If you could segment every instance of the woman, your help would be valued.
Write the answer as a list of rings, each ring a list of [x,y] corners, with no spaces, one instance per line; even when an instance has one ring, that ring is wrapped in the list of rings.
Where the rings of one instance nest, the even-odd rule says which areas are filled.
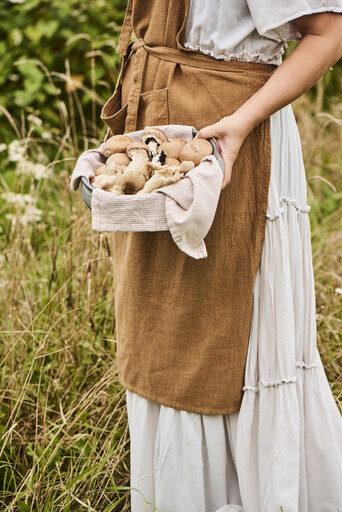
[[[146,125],[185,124],[202,127],[197,137],[216,139],[225,163],[224,187],[212,229],[206,239],[209,258],[196,263],[176,249],[167,233],[115,233],[114,246],[118,352],[121,383],[127,388],[128,415],[131,438],[131,479],[133,512],[145,511],[144,497],[162,512],[226,512],[236,510],[247,512],[274,512],[282,506],[288,512],[333,512],[342,507],[342,484],[341,421],[316,349],[314,296],[305,179],[298,136],[289,103],[311,87],[342,54],[342,3],[314,0],[299,2],[196,0],[136,2],[130,1],[118,50],[125,58],[115,93],[104,108],[102,116],[113,134],[133,131]],[[300,39],[300,43],[280,67],[282,49],[288,39]],[[139,41],[128,44],[132,29]]]

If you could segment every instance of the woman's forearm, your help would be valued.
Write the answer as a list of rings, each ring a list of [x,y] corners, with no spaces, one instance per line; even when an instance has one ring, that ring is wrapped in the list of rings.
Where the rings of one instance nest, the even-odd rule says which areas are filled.
[[[248,132],[265,119],[300,96],[314,85],[321,77],[342,55],[342,15],[329,13],[303,17],[297,21],[299,27],[308,25],[308,21],[304,18],[311,18],[311,23],[304,32],[303,38],[294,50],[275,71],[265,85],[235,112],[241,122],[245,123]]]
[[[243,141],[253,128],[273,114],[296,99],[316,83],[319,79],[342,55],[342,14],[332,13],[322,13],[300,17],[294,21],[302,35],[302,39],[295,49],[276,70],[265,84],[234,113],[223,118],[215,124],[202,128],[197,135],[198,138],[215,138],[225,165],[225,171],[223,186],[227,185],[230,180],[233,166]]]

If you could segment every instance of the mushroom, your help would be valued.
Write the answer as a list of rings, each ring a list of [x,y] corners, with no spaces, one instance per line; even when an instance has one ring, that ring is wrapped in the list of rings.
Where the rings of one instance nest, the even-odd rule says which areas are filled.
[[[147,145],[141,142],[133,142],[126,148],[126,153],[132,160],[124,172],[133,171],[139,171],[144,175],[146,180],[150,178],[151,172],[149,166],[149,149]]]
[[[172,174],[177,172],[182,173],[186,173],[193,169],[195,166],[194,162],[190,161],[184,161],[180,163],[177,161],[177,165],[166,165],[168,164],[162,165],[162,164],[158,162],[154,163],[155,162],[149,162],[149,166],[153,169],[154,173],[160,171],[164,171],[171,170]]]
[[[145,129],[142,134],[141,137],[142,142],[147,144],[149,148],[149,150],[152,156],[156,155],[157,150],[160,145],[162,143],[167,141],[167,137],[165,133],[161,130],[157,128],[152,127],[150,128],[145,128]]]
[[[186,140],[179,138],[175,138],[164,142],[159,146],[158,151],[163,151],[167,154],[166,155],[168,158],[172,158],[179,159],[179,155],[183,147],[186,143]]]
[[[116,179],[117,175],[110,175],[110,176],[104,173],[95,177],[92,183],[92,186],[96,188],[100,188],[104,190],[109,190],[114,186]]]
[[[152,177],[148,180],[142,190],[139,191],[137,195],[143,195],[165,186],[171,184],[175,183],[179,181],[181,177],[178,171],[174,173],[170,167],[166,169],[161,169],[155,172]]]
[[[175,158],[167,157],[165,161],[165,165],[168,166],[173,166],[171,167],[179,166],[181,162],[177,159]]]
[[[100,166],[95,170],[95,176],[97,176],[104,173],[106,169],[106,164],[104,164]]]
[[[180,161],[193,161],[196,166],[199,165],[203,157],[213,154],[213,148],[211,144],[205,139],[195,139],[186,143],[182,149],[179,156]]]
[[[128,145],[132,142],[131,138],[125,135],[115,135],[107,139],[107,140],[104,144],[102,150],[104,156],[108,157],[115,153],[121,153],[125,152]]]
[[[112,193],[118,195],[126,194],[127,195],[131,195],[135,194],[145,186],[146,180],[145,176],[141,172],[137,171],[127,171],[122,174],[117,174],[115,184],[112,190]]]
[[[127,167],[130,163],[131,161],[129,157],[124,153],[115,153],[108,158],[106,163],[107,167],[111,168],[112,169],[116,171],[114,172],[124,172]]]

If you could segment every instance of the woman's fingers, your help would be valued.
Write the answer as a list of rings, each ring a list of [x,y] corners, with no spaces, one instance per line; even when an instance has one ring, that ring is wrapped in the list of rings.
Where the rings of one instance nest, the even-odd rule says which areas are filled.
[[[219,152],[224,162],[225,170],[222,186],[223,189],[230,181],[232,173],[233,165],[238,155],[241,146],[248,133],[246,126],[240,122],[238,117],[231,115],[223,118],[216,123],[205,127],[200,130],[196,136],[196,138],[213,138],[218,146]]]
[[[216,126],[217,123],[213,124],[206,127],[205,127],[200,130],[199,131],[195,137],[196,138],[201,138],[205,139],[218,137],[218,132]]]
[[[204,139],[212,138],[214,139],[218,147],[219,152],[224,162],[225,169],[224,176],[222,184],[222,189],[230,182],[233,162],[228,152],[225,148],[223,140],[219,138],[217,129],[215,125],[211,125],[204,128],[200,130],[196,136],[196,138],[206,138]]]

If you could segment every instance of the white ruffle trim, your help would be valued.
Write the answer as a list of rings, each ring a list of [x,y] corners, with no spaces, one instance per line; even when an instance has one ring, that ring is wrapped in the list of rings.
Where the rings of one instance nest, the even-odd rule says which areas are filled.
[[[297,378],[298,377],[294,376],[289,378],[285,378],[275,381],[265,381],[262,377],[259,381],[257,386],[247,386],[247,385],[242,388],[243,391],[259,392],[261,388],[271,387],[275,387],[284,384],[289,384],[297,382]],[[316,369],[318,366],[318,362],[310,363],[306,363],[302,361],[295,361],[295,367],[298,368],[308,370]]]
[[[279,202],[280,206],[278,212],[273,215],[269,214],[266,215],[267,220],[273,221],[282,216],[282,215],[284,211],[284,207],[280,205],[284,204],[287,206],[291,205],[292,206],[297,210],[297,213],[309,213],[311,209],[312,208],[308,205],[301,205],[295,200],[290,198],[284,197],[282,198],[281,198]]]
[[[194,46],[189,43],[185,43],[183,47],[193,50],[199,51],[214,58],[218,60],[233,61],[240,61],[258,63],[270,64],[279,65],[281,62],[281,57],[285,50],[280,51],[280,52],[268,55],[261,53],[252,53],[245,49],[240,52],[236,53],[229,54],[221,53],[217,54],[215,51],[203,48],[199,45]]]

